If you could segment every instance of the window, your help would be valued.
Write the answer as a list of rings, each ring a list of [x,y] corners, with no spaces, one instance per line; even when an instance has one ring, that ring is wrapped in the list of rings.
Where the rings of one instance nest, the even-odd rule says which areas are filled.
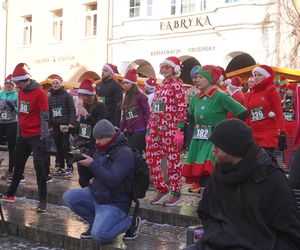
[[[176,0],[171,0],[171,15],[175,15],[176,13]]]
[[[181,14],[191,13],[195,12],[195,0],[182,0],[181,3]]]
[[[200,11],[202,11],[206,10],[206,0],[200,0]]]
[[[152,16],[152,3],[153,5],[152,0],[147,0],[147,11],[146,9],[147,13],[147,16]]]
[[[52,40],[55,41],[61,41],[62,39],[63,19],[62,21],[63,13],[62,9],[58,9],[60,10],[56,10],[52,11]]]
[[[93,3],[85,5],[86,6],[85,23],[85,36],[88,37],[92,36],[96,36],[97,32],[97,3]]]
[[[140,16],[140,0],[130,0],[129,12],[129,16],[130,18],[132,17],[136,17]],[[151,7],[151,13],[152,11],[152,6]],[[152,5],[152,1],[149,2],[151,2],[151,6]]]
[[[23,17],[23,45],[26,46],[31,45],[32,41],[32,15],[28,15]]]

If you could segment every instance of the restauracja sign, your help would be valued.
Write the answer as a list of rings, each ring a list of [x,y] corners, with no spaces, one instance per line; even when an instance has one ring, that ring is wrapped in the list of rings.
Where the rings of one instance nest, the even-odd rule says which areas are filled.
[[[169,30],[171,31],[179,29],[188,29],[192,27],[199,27],[212,26],[212,25],[208,16],[202,16],[198,17],[193,17],[178,19],[174,20],[162,21],[160,23],[160,30]]]

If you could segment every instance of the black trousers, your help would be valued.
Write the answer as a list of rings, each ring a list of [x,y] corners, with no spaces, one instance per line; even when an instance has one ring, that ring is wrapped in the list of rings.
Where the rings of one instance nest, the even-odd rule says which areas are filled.
[[[40,200],[46,200],[47,196],[46,172],[45,160],[46,154],[46,143],[40,140],[40,135],[27,138],[21,137],[17,138],[16,153],[17,157],[15,163],[15,169],[14,169],[12,182],[9,187],[7,191],[7,195],[10,196],[14,195],[17,189],[24,171],[27,160],[32,151],[33,157],[34,169],[35,169],[38,188]]]
[[[12,172],[15,164],[16,148],[16,142],[17,126],[17,122],[13,122],[13,123],[0,124],[0,137],[6,136],[7,144],[8,144],[9,160],[9,171]]]
[[[70,134],[68,133],[62,133],[60,130],[59,124],[58,126],[53,126],[53,136],[57,150],[56,157],[56,162],[59,166],[60,168],[64,168],[65,166],[65,160],[68,166],[69,153],[70,149]]]
[[[291,165],[290,163],[290,167],[289,180],[293,189],[300,189],[300,166],[299,168],[300,162],[300,145],[297,150],[294,158],[293,159]]]
[[[142,151],[140,152],[145,151],[146,147],[146,143],[145,139],[146,131],[137,131],[135,132],[125,132],[125,135],[127,138],[131,147],[135,149]]]

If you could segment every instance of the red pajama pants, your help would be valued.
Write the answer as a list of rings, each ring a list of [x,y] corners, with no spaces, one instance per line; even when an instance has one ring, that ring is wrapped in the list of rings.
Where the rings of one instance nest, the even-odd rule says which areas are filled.
[[[146,155],[147,163],[150,169],[150,173],[156,190],[160,192],[164,192],[168,190],[178,192],[180,192],[182,185],[182,163],[180,158],[181,152],[174,141],[173,131],[169,131],[159,135],[155,132],[147,136],[146,141]],[[161,161],[164,156],[167,156],[168,166],[167,170],[169,182],[169,186],[166,184],[161,167]]]

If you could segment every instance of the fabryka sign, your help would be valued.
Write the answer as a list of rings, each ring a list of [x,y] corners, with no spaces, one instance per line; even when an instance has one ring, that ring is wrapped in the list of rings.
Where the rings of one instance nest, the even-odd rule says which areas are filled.
[[[212,25],[208,16],[202,16],[198,17],[192,17],[180,19],[173,20],[163,21],[160,22],[160,30],[170,30],[170,31],[182,29],[189,29],[193,27],[199,27],[212,26]]]

